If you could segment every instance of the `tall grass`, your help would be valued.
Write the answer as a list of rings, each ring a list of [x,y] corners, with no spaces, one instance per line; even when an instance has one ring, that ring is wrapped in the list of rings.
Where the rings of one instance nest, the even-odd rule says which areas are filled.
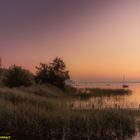
[[[70,140],[84,140],[82,139],[101,140],[120,139],[125,139],[131,137],[135,134],[135,129],[134,116],[130,111],[126,110],[115,110],[111,109],[101,110],[71,110],[67,104],[68,100],[69,99],[65,98],[65,93],[64,93],[56,88],[51,90],[52,87],[48,87],[41,89],[42,87],[36,92],[37,88],[22,88],[14,89],[4,88],[0,88],[0,135],[5,134],[10,135],[18,139],[22,137],[25,139],[25,137],[31,138],[57,140],[61,139]],[[60,91],[60,95],[53,97],[59,93]],[[43,91],[43,93],[39,93],[39,91]],[[54,92],[53,94],[50,92]]]

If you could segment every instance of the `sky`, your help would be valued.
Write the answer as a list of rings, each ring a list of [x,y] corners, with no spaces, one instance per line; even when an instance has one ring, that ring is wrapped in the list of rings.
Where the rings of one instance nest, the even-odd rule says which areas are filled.
[[[128,81],[140,81],[140,1],[136,0],[116,0],[118,1],[110,0],[29,0],[0,0],[0,55],[2,58],[3,67],[8,67],[14,64],[19,65],[34,72],[36,71],[35,68],[40,62],[48,63],[56,57],[62,58],[66,64],[67,68],[70,72],[71,77],[73,80],[94,81],[122,81],[123,74]]]

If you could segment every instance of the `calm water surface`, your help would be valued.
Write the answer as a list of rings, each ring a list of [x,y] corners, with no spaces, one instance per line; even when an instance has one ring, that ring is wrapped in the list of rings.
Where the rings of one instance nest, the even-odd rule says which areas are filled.
[[[98,97],[93,97],[87,100],[79,100],[74,102],[74,104],[75,108],[92,109],[93,107],[96,108],[119,108],[117,107],[123,108],[140,109],[140,83],[128,83],[129,87],[128,89],[132,90],[132,94],[128,95],[121,96],[119,95],[108,96]],[[78,88],[111,88],[122,88],[122,83],[79,83],[75,86]],[[131,139],[134,140],[140,140],[140,134],[139,132]]]
[[[128,83],[129,87],[128,89],[132,90],[132,94],[128,95],[122,95],[124,96],[116,95],[111,96],[95,97],[91,98],[85,101],[81,100],[77,101],[74,103],[76,108],[93,108],[91,107],[100,108],[108,108],[113,107],[130,108],[139,108],[140,106],[140,83]],[[122,88],[122,83],[78,83],[76,87],[79,88],[114,88]]]

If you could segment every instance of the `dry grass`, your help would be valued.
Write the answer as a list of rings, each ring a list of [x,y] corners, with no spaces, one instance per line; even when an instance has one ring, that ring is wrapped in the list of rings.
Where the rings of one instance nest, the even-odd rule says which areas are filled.
[[[118,138],[119,139],[124,139],[133,136],[135,132],[135,128],[134,117],[131,112],[122,110],[92,110],[88,111],[84,110],[71,110],[67,105],[69,98],[65,95],[67,91],[62,91],[56,88],[49,86],[43,87],[45,86],[36,86],[36,87],[12,89],[6,88],[0,88],[0,134],[9,134],[13,136],[20,137],[37,137],[41,138],[58,140],[64,138],[68,140],[94,139],[98,140],[99,139],[103,139],[105,140]]]

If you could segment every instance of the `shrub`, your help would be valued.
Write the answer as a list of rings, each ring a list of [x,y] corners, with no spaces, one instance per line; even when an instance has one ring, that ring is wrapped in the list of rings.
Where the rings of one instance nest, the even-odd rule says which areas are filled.
[[[7,71],[5,75],[4,81],[3,79],[4,85],[5,85],[9,87],[13,87],[26,86],[26,87],[32,85],[33,83],[33,74],[29,71],[25,69],[23,69],[23,68],[19,66],[14,65],[10,67]]]
[[[7,71],[8,70],[4,68],[0,68],[0,87],[3,87],[3,80]]]
[[[44,83],[48,83],[54,85],[58,87],[64,87],[65,83],[65,79],[66,80],[70,78],[69,73],[69,71],[65,70],[66,68],[66,66],[64,62],[59,58],[55,58],[52,63],[48,64],[39,63],[41,64],[39,65],[41,66],[37,67],[37,73],[35,78],[37,83],[44,84]]]

